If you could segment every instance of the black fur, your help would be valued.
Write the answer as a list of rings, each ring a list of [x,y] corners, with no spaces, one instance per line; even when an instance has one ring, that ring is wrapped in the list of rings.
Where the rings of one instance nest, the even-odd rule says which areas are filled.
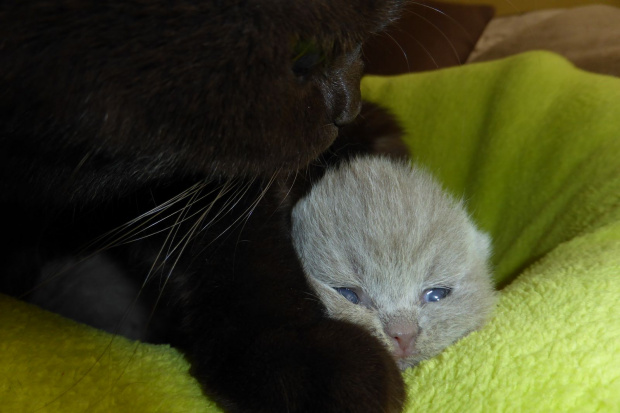
[[[331,1],[145,1],[34,1],[6,0],[0,6],[0,206],[5,213],[4,237],[12,244],[3,250],[4,275],[0,278],[0,291],[26,297],[46,262],[65,256],[85,256],[107,244],[102,241],[87,248],[92,239],[154,208],[198,182],[207,182],[201,192],[217,191],[191,207],[193,211],[215,205],[181,255],[177,250],[152,279],[166,284],[160,305],[180,326],[173,339],[191,357],[195,374],[208,392],[230,412],[399,412],[404,398],[403,383],[392,359],[377,341],[355,326],[325,319],[320,304],[312,299],[288,237],[288,213],[292,197],[286,197],[294,175],[330,147],[342,126],[354,119],[360,110],[359,81],[362,69],[359,57],[361,42],[395,18],[399,1],[381,0]],[[142,281],[169,231],[112,251],[128,270]],[[176,240],[191,232],[197,216],[175,227]],[[248,190],[242,194],[234,191],[214,199],[223,184]],[[191,196],[165,211],[181,216]],[[257,207],[253,205],[274,175],[276,180]],[[152,228],[153,233],[174,222],[174,217]],[[160,276],[169,270],[173,275],[168,282]]]

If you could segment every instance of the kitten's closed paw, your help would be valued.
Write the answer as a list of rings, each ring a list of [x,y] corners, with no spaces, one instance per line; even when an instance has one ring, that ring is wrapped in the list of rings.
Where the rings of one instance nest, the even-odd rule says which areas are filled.
[[[234,361],[214,374],[214,369],[205,367],[206,381],[200,371],[195,371],[196,376],[207,384],[207,390],[227,412],[260,413],[276,413],[280,412],[297,413],[400,413],[406,396],[401,375],[393,359],[377,340],[358,327],[344,322],[329,320],[324,320],[304,330],[277,328],[258,336],[254,342],[246,342],[245,350],[240,351]],[[193,362],[195,368],[202,369],[200,363]]]

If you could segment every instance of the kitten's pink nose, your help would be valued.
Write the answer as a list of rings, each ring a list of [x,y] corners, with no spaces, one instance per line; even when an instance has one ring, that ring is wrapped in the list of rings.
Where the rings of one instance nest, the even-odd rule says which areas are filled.
[[[411,325],[399,326],[389,326],[386,332],[394,342],[394,355],[399,358],[405,358],[409,356],[414,352],[417,335],[417,328]]]
[[[398,334],[392,337],[396,341],[398,348],[397,352],[397,356],[402,357],[406,357],[412,354],[413,350],[413,342],[415,341],[416,335],[412,333],[408,333],[406,334]]]

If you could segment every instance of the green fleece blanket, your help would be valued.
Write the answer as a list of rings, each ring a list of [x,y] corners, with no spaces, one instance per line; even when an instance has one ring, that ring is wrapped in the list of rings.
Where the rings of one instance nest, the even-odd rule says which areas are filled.
[[[530,53],[500,61],[390,78],[369,77],[362,82],[365,98],[388,107],[404,125],[414,161],[426,165],[455,194],[464,196],[476,221],[493,236],[495,276],[502,291],[495,317],[484,329],[463,339],[438,356],[405,373],[409,391],[408,412],[492,412],[535,411],[554,412],[620,412],[620,79],[590,74],[576,69],[562,58],[546,53]],[[170,347],[139,344],[90,329],[5,297],[0,298],[0,411],[5,412],[175,412],[218,411],[201,393],[195,381],[187,374],[188,363]]]

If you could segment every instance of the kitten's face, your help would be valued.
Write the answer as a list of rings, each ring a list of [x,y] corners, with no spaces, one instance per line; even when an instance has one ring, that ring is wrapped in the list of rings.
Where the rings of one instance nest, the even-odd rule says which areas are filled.
[[[295,170],[313,160],[332,143],[341,125],[358,115],[360,105],[359,84],[362,68],[359,55],[361,43],[396,17],[399,0],[369,1],[217,1],[139,2],[72,2],[62,7],[45,0],[36,0],[23,5],[19,2],[7,9],[0,8],[0,26],[5,34],[0,57],[7,65],[0,70],[0,83],[12,106],[4,112],[28,114],[30,120],[8,118],[8,128],[45,128],[22,132],[38,136],[60,136],[83,143],[94,151],[111,151],[112,156],[156,157],[163,166],[173,164],[193,171],[231,175],[271,173],[278,169]],[[31,122],[38,117],[54,122]]]
[[[402,370],[437,354],[453,342],[482,326],[492,310],[495,300],[488,267],[489,241],[486,235],[476,230],[461,205],[452,200],[425,172],[383,159],[360,158],[334,171],[328,172],[296,206],[293,212],[293,233],[295,245],[311,284],[332,317],[349,321],[367,328],[389,348]]]

